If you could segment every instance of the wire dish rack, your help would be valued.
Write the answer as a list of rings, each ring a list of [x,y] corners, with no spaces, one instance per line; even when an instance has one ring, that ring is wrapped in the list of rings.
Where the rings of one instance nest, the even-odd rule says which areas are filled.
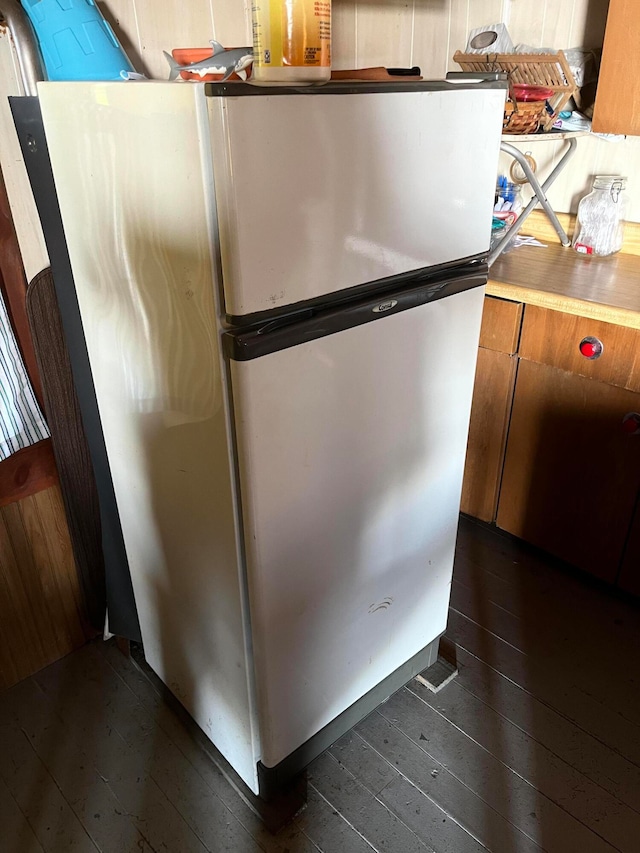
[[[555,94],[547,101],[553,113],[543,116],[540,125],[544,131],[551,130],[556,119],[576,90],[575,80],[563,52],[544,54],[467,54],[457,51],[452,59],[465,71],[476,72],[498,71],[508,73],[510,84],[526,84],[546,87],[553,90]]]

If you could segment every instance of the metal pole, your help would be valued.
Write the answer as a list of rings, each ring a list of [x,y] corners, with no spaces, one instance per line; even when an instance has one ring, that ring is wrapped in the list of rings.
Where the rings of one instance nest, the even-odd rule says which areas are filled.
[[[487,259],[490,266],[510,244],[519,232],[524,222],[539,202],[544,209],[559,237],[564,248],[570,246],[570,241],[551,206],[546,196],[546,191],[553,183],[575,152],[578,141],[574,138],[568,139],[569,147],[554,169],[542,184],[539,183],[527,160],[519,150],[509,143],[501,143],[501,149],[515,158],[521,166],[535,194],[506,235],[494,248]]]
[[[31,96],[37,96],[37,83],[46,79],[44,67],[35,33],[28,17],[18,0],[0,0],[0,18],[4,19],[9,29],[15,48],[25,94]]]

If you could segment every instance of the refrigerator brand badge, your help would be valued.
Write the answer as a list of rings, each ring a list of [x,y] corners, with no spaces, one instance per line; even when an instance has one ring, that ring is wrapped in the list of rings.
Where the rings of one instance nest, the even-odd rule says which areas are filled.
[[[372,309],[374,313],[382,313],[387,311],[393,308],[398,304],[396,300],[389,300],[378,305]]]

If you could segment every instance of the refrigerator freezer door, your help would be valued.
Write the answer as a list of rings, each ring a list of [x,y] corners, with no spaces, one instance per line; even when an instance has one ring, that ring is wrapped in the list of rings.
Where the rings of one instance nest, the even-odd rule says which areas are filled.
[[[477,288],[253,360],[231,364],[263,764],[271,768],[435,638],[445,629],[484,287]]]
[[[347,95],[298,95],[208,98],[226,313],[234,318],[288,306],[376,280],[488,252],[504,101],[504,90],[459,90],[374,93]]]

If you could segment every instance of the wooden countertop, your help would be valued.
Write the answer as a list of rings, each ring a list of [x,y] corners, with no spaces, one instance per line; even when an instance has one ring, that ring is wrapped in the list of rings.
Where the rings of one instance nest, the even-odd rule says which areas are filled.
[[[487,294],[494,296],[544,307],[572,314],[640,329],[640,256],[620,253],[607,257],[585,257],[557,244],[551,244],[546,247],[522,246],[507,252],[498,258],[490,269]]]

